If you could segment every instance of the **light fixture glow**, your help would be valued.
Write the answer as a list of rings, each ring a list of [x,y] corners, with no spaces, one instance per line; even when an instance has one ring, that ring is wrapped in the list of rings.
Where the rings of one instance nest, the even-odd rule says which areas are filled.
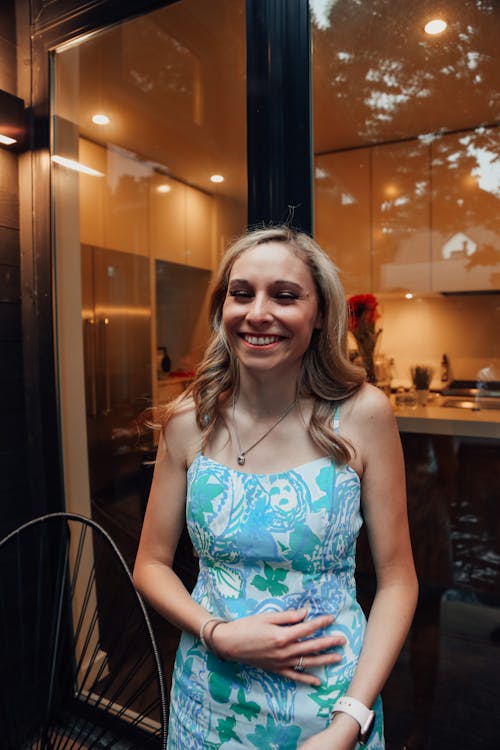
[[[215,174],[211,176],[210,179],[213,183],[221,183],[224,181],[224,177],[221,175],[219,174]]]
[[[161,184],[156,187],[157,192],[165,194],[170,192],[172,188],[171,187],[170,185],[166,184]]]
[[[0,144],[7,145],[11,145],[17,142],[17,140],[15,139],[2,134],[0,134]]]
[[[405,295],[405,298],[408,299],[413,299],[413,294],[409,292],[408,291]]]
[[[104,173],[87,166],[75,160],[64,157],[57,155],[53,155],[51,158],[52,161],[66,168],[86,174],[100,177],[104,176]]]
[[[397,197],[399,193],[399,186],[393,183],[389,183],[384,186],[384,194],[389,198],[393,198]]]
[[[110,120],[108,116],[104,114],[99,114],[99,113],[92,116],[92,120],[94,124],[101,125],[106,125],[110,123]]]
[[[442,33],[447,27],[447,22],[442,19],[436,18],[438,19],[433,19],[426,23],[424,28],[425,32],[429,35],[437,35]]]

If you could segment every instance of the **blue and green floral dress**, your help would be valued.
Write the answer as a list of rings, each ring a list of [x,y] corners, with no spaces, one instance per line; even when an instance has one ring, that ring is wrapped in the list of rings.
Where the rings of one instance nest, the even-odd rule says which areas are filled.
[[[250,666],[220,660],[190,633],[183,633],[176,658],[171,699],[168,750],[241,750],[248,747],[263,750],[296,750],[304,740],[328,726],[331,707],[347,690],[361,649],[366,622],[356,598],[354,575],[356,540],[362,523],[360,511],[360,479],[350,466],[338,467],[327,457],[311,461],[288,471],[271,474],[250,474],[221,465],[199,453],[188,470],[187,519],[189,533],[200,560],[200,574],[192,596],[212,614],[228,620],[253,614],[307,607],[311,618],[326,613],[334,615],[335,621],[325,632],[343,633],[347,641],[341,649],[343,661],[313,670],[321,678],[321,686],[308,686]],[[366,747],[372,750],[384,750],[381,701],[376,700],[376,726]]]

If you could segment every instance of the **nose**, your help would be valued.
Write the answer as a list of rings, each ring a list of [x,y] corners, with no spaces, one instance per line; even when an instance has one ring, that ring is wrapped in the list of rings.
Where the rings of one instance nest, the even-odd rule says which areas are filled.
[[[250,305],[247,307],[246,316],[247,321],[255,325],[260,325],[272,321],[272,315],[270,301],[264,294],[256,294]]]

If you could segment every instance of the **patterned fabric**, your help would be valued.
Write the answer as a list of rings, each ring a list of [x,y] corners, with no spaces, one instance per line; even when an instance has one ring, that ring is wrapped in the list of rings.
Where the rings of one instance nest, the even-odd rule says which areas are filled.
[[[361,648],[366,622],[356,598],[354,575],[356,537],[361,526],[359,477],[350,466],[338,467],[327,457],[314,460],[288,471],[272,474],[250,474],[225,467],[199,453],[188,471],[187,522],[190,535],[200,559],[200,574],[192,596],[212,614],[227,619],[240,618],[250,614],[306,607],[310,617],[331,612],[336,619],[326,632],[342,633],[346,638],[342,662],[315,669],[322,682],[319,687],[303,685],[258,668],[220,660],[189,633],[183,633],[176,658],[171,701],[168,750],[240,750],[253,747],[262,750],[295,750],[305,739],[327,727],[332,704],[347,691]],[[384,750],[381,698],[376,700],[376,724],[367,747],[371,750]]]

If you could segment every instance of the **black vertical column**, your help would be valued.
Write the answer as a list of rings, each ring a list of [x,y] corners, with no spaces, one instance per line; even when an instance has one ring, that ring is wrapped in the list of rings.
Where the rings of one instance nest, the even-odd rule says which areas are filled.
[[[307,0],[247,0],[247,64],[248,86],[247,100],[248,144],[248,217],[250,226],[265,222],[279,223],[286,222],[307,232],[312,231],[312,171],[310,77],[310,20]]]

